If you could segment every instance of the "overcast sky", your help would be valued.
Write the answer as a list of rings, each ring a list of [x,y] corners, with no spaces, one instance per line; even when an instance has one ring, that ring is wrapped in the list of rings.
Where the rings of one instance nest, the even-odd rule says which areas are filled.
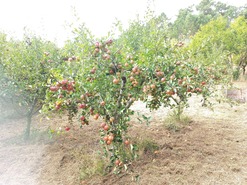
[[[137,14],[143,15],[145,13],[148,3],[148,0],[4,0],[0,0],[0,31],[4,31],[13,35],[19,38],[23,35],[23,28],[26,27],[36,33],[51,40],[56,39],[59,44],[60,44],[68,37],[69,33],[65,28],[66,23],[70,23],[74,18],[72,9],[75,9],[82,22],[85,22],[87,26],[95,36],[103,36],[107,34],[116,18],[122,21],[126,26],[129,19],[134,19]],[[164,12],[169,18],[173,18],[176,16],[180,8],[185,8],[193,4],[198,4],[201,0],[154,0],[154,9],[157,14]],[[220,0],[220,1],[231,5],[242,6],[247,3],[247,0]]]

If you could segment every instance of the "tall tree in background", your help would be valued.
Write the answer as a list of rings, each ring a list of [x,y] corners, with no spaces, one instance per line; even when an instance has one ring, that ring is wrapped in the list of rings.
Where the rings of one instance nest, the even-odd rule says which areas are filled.
[[[172,36],[178,39],[188,38],[190,35],[194,35],[199,28],[200,26],[197,22],[198,17],[192,13],[194,12],[193,7],[193,6],[183,9],[180,9],[177,18],[171,26],[171,28]]]
[[[238,69],[242,68],[243,76],[245,73],[245,69],[247,65],[247,17],[241,16],[234,20],[234,21],[230,26],[230,30],[233,35],[233,40],[231,41],[233,45],[233,48],[232,48],[236,58],[236,62],[235,62],[238,66],[237,70],[240,70]]]
[[[234,78],[237,79],[239,75],[240,68],[242,68],[245,74],[246,61],[247,57],[247,22],[245,16],[240,16],[237,18],[229,25],[227,18],[221,16],[221,17],[211,21],[205,25],[201,27],[200,31],[198,31],[192,39],[188,47],[191,53],[191,57],[205,65],[209,65],[214,64],[220,66],[224,65],[225,67],[229,66],[233,69],[234,66],[238,66],[234,73]]]
[[[202,0],[198,5],[194,5],[187,8],[183,9],[180,10],[176,20],[171,24],[172,36],[175,38],[179,39],[188,38],[193,35],[198,31],[200,27],[206,24],[212,20],[217,18],[220,16],[227,18],[229,24],[233,19],[234,19],[244,12],[247,9],[243,7],[237,7],[225,4],[225,3],[213,1],[214,0]]]

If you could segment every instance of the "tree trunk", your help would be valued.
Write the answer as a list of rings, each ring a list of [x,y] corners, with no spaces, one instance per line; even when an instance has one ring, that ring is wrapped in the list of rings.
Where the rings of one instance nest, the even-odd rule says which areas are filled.
[[[24,140],[29,140],[30,136],[30,131],[32,119],[32,114],[28,114],[26,118],[27,118],[26,130],[25,131],[24,136]]]
[[[182,103],[180,101],[177,105],[179,106],[177,106],[176,119],[179,121],[181,121],[181,116],[183,112],[184,106],[180,104]]]
[[[244,76],[246,71],[246,69],[245,71],[246,65],[242,65],[243,73]]]

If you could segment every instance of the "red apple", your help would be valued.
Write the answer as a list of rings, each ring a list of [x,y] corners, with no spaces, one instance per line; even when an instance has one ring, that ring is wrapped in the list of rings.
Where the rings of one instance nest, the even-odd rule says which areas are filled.
[[[195,74],[198,74],[199,69],[196,67],[194,68]]]
[[[112,142],[113,141],[107,140],[106,143],[108,145],[110,145]]]
[[[69,82],[68,81],[67,79],[63,79],[60,83],[63,85],[65,85]]]
[[[130,143],[130,141],[129,140],[125,140],[124,143],[125,145],[129,145]]]
[[[115,161],[116,166],[119,166],[121,161],[118,159]]]
[[[135,80],[136,79],[132,76],[130,76],[130,80],[131,82]]]
[[[59,87],[55,86],[50,86],[50,90],[54,92],[58,91]]]
[[[69,84],[67,87],[68,92],[69,91],[73,91],[74,90],[73,86]]]
[[[114,40],[110,39],[106,41],[107,46],[108,45],[111,45],[113,41]]]
[[[103,124],[102,122],[100,126],[102,127],[100,128],[104,128],[106,125],[106,124],[104,121]]]
[[[89,72],[92,74],[95,74],[96,70],[97,69],[93,69]]]
[[[151,84],[150,88],[151,87],[153,89],[157,88],[156,87],[156,85],[155,84]]]
[[[161,77],[161,82],[165,82],[166,80],[167,79],[163,77],[162,79]]]
[[[103,129],[106,131],[108,131],[109,130],[109,126],[107,125],[105,125]]]
[[[178,79],[178,84],[181,85],[183,81],[182,79]]]
[[[85,116],[81,116],[80,119],[82,121],[86,120],[85,119]]]
[[[108,138],[109,141],[113,141],[114,140],[114,136],[113,135],[109,135]]]
[[[114,74],[114,72],[112,69],[110,70],[109,71],[110,74]]]
[[[105,104],[105,101],[104,101],[100,102],[101,107],[102,106],[105,106],[106,102]]]
[[[138,68],[137,66],[136,66],[132,68],[132,72],[134,73],[137,72]]]
[[[83,104],[79,104],[79,108],[84,109],[86,108],[86,104],[82,103]]]
[[[102,139],[107,142],[108,140],[108,136],[106,136]]]
[[[96,48],[99,48],[101,44],[98,42],[96,42],[95,45]]]
[[[98,119],[100,115],[97,113],[94,115],[94,119],[97,120]]]
[[[57,110],[59,110],[61,107],[61,105],[56,105],[55,108]]]
[[[170,76],[170,80],[176,79],[175,78],[175,74],[174,74]]]
[[[116,77],[113,81],[114,84],[118,84],[119,83],[119,79],[116,79]]]

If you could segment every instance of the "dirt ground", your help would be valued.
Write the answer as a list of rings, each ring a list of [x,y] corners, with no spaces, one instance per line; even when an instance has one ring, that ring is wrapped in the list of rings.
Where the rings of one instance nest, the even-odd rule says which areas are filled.
[[[0,185],[66,185],[93,184],[97,185],[102,184],[110,185],[114,184],[119,185],[140,184],[145,185],[186,184],[207,185],[212,184],[227,185],[234,184],[247,185],[247,103],[242,103],[238,105],[230,105],[226,103],[215,104],[213,111],[208,108],[200,106],[200,98],[194,97],[190,99],[190,107],[185,110],[185,115],[189,116],[191,121],[181,127],[168,129],[166,125],[169,110],[163,108],[153,112],[148,111],[142,102],[138,102],[131,108],[147,116],[151,116],[151,121],[149,127],[144,123],[139,123],[135,117],[131,120],[130,136],[135,140],[146,140],[154,142],[159,148],[154,152],[144,152],[137,161],[134,161],[130,170],[126,173],[118,176],[112,175],[97,175],[97,172],[93,171],[92,166],[96,165],[98,153],[101,149],[99,143],[99,133],[98,135],[99,122],[93,122],[82,129],[76,124],[70,131],[50,139],[46,131],[48,127],[56,129],[59,127],[63,128],[67,124],[65,119],[57,117],[51,120],[41,119],[38,115],[34,121],[33,134],[30,142],[24,142],[21,138],[25,122],[23,119],[1,121],[0,126]],[[246,82],[236,84],[243,88],[247,88]]]
[[[25,125],[25,120],[21,119],[17,120],[7,120],[0,123],[0,136],[1,134],[0,141],[0,185],[22,185],[26,184],[34,185],[38,183],[37,180],[40,174],[41,168],[40,162],[42,161],[42,156],[45,151],[45,145],[40,142],[35,142],[25,143],[22,139],[23,129]]]

